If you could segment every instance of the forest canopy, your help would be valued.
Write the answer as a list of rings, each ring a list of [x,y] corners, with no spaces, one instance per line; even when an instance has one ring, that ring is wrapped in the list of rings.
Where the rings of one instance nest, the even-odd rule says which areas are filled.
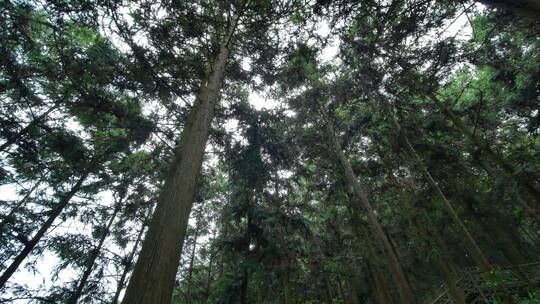
[[[221,304],[273,303],[300,304],[540,303],[540,2],[533,0],[159,0],[4,0],[0,2],[0,303]]]

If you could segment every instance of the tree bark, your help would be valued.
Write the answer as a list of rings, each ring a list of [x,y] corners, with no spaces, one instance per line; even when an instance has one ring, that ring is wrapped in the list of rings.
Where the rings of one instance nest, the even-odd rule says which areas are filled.
[[[391,296],[387,293],[391,290],[386,277],[383,271],[372,265],[369,265],[369,272],[371,275],[373,282],[374,293],[373,295],[377,304],[391,304],[392,302]]]
[[[180,142],[177,148],[172,166],[161,193],[138,259],[128,286],[123,303],[130,304],[170,304],[176,275],[197,183],[212,119],[214,115],[214,109],[219,97],[219,93],[224,77],[227,60],[229,56],[229,45],[240,15],[236,14],[232,18],[230,26],[221,43],[219,52],[214,62],[206,82],[202,84],[194,106],[189,116],[183,131]]]
[[[110,229],[116,217],[121,209],[121,202],[119,202],[118,206],[116,206],[100,238],[97,247],[91,252],[91,257],[83,274],[76,287],[75,291],[69,299],[67,303],[70,304],[76,304],[81,296],[84,288],[93,269],[96,261],[100,253],[105,240],[110,233]]]
[[[84,175],[80,177],[76,183],[71,189],[60,201],[57,205],[51,212],[47,220],[43,223],[41,227],[34,236],[25,246],[22,250],[15,258],[12,262],[0,277],[0,288],[1,290],[9,279],[15,272],[29,254],[35,247],[45,234],[73,197],[80,189],[84,181],[87,177],[89,173],[85,173]]]
[[[209,296],[210,296],[210,287],[212,280],[212,276],[213,264],[215,255],[213,249],[212,251],[212,247],[210,247],[210,253],[208,269],[206,282],[205,284],[205,288],[204,297],[205,295],[204,301],[207,301]],[[215,239],[216,239],[216,234],[217,230],[216,228],[213,232],[212,241],[208,243],[212,244]]]
[[[249,280],[249,274],[247,269],[245,269],[244,268],[241,282],[240,297],[240,304],[247,304],[247,292]]]
[[[367,192],[359,182],[353,170],[351,165],[346,157],[336,136],[332,125],[327,120],[326,125],[328,135],[330,138],[333,149],[344,172],[347,183],[352,187],[354,193],[365,212],[367,216],[369,225],[376,237],[377,243],[384,255],[388,264],[388,266],[392,273],[395,283],[398,287],[402,300],[408,304],[413,304],[417,302],[414,294],[409,284],[405,274],[390,243],[379,222],[371,205],[367,196]]]
[[[444,259],[439,253],[435,258],[435,263],[447,286],[450,292],[451,297],[456,304],[466,304],[464,294],[457,284],[457,279],[450,267],[449,264],[453,264],[452,258]],[[405,196],[405,192],[401,188],[399,193],[400,197],[400,200],[404,206],[405,211],[409,220],[420,236],[427,240],[434,240],[438,248],[442,252],[448,252],[445,245],[440,239],[438,235],[433,236],[436,232],[432,233],[427,229],[426,225],[422,223],[418,216],[413,213],[414,208],[409,199]],[[393,184],[399,187],[400,183],[395,178],[390,171],[388,174]],[[429,242],[426,242],[426,245],[430,246]]]
[[[406,134],[401,133],[407,149],[411,155],[419,164],[426,178],[431,186],[442,200],[452,220],[458,227],[465,236],[465,244],[474,261],[481,270],[489,275],[493,269],[492,265],[485,256],[474,238],[459,217],[457,213],[433,178],[421,159],[416,152],[410,143]],[[505,295],[504,301],[507,303],[514,303],[507,289],[503,287],[498,287]],[[402,131],[401,126],[392,114],[392,119],[397,129]]]
[[[194,237],[192,250],[190,260],[187,279],[186,285],[187,283],[186,299],[187,303],[193,302],[191,298],[192,294],[192,283],[193,269],[195,258],[197,242],[199,231],[199,222],[197,222],[196,229]]]
[[[358,279],[357,277],[353,275],[348,279],[347,284],[348,289],[347,292],[347,299],[346,304],[360,304],[359,297],[359,284]]]

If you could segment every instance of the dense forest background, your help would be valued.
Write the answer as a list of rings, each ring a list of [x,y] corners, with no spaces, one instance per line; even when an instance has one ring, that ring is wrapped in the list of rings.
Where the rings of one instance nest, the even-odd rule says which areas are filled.
[[[388,0],[2,0],[0,6],[0,303],[112,303],[139,304],[201,303],[348,303],[540,303],[540,178],[540,3],[533,0],[486,0],[482,1]]]

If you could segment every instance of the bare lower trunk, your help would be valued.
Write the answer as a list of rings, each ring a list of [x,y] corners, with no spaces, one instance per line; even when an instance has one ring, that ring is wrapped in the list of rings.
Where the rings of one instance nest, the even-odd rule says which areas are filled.
[[[75,291],[72,295],[68,301],[68,304],[76,304],[81,296],[84,288],[93,269],[96,261],[100,253],[103,246],[105,240],[109,234],[112,225],[117,215],[121,208],[119,204],[115,209],[104,230],[96,247],[92,252],[91,257],[83,274],[77,285]]]
[[[186,231],[202,163],[204,151],[214,113],[214,108],[218,100],[229,52],[229,43],[235,29],[239,16],[235,15],[232,20],[231,25],[222,41],[219,52],[213,64],[212,69],[206,82],[202,84],[196,102],[190,114],[182,133],[180,142],[177,148],[172,166],[161,193],[138,259],[135,265],[133,273],[128,285],[123,303],[130,304],[170,304],[177,270],[179,263]]]
[[[457,279],[452,270],[449,266],[446,260],[439,255],[436,258],[437,267],[447,285],[449,291],[453,301],[457,304],[465,304],[466,302],[464,294],[457,284]]]
[[[360,304],[359,295],[359,286],[358,277],[354,276],[350,278],[349,279],[347,283],[348,290],[347,291],[347,299],[346,304]]]
[[[204,295],[205,295],[204,301],[207,301],[209,296],[210,296],[210,287],[212,280],[212,274],[214,258],[215,254],[211,247],[210,250],[210,255],[207,276],[205,287],[205,291]],[[212,241],[215,240],[216,236],[216,230],[214,230]]]
[[[15,258],[12,262],[0,277],[0,289],[2,289],[6,283],[22,263],[29,254],[35,247],[67,205],[73,197],[75,193],[79,191],[82,185],[88,174],[85,174],[79,178],[77,182],[67,194],[65,195],[51,212],[47,220],[43,223],[41,227],[34,236],[25,246],[22,250]]]
[[[186,295],[186,299],[187,303],[192,302],[191,296],[192,297],[192,285],[193,270],[195,258],[196,250],[198,235],[198,222],[197,225],[194,237],[192,250],[190,260],[187,279],[186,280],[187,288]]]
[[[374,296],[376,304],[389,304],[393,303],[389,294],[387,293],[392,289],[389,285],[385,275],[383,271],[374,266],[370,266],[369,271],[371,275],[373,282]]]
[[[492,271],[492,266],[485,256],[474,238],[444,194],[429,172],[416,152],[410,143],[406,135],[402,134],[407,149],[411,155],[418,163],[421,168],[424,175],[433,189],[442,200],[446,209],[452,220],[458,227],[461,231],[465,238],[465,243],[467,246],[468,250],[478,267],[486,272]],[[394,118],[395,125],[400,129],[400,126]]]
[[[402,135],[406,148],[414,159],[419,163],[424,175],[433,189],[441,199],[454,224],[456,224],[466,239],[464,239],[467,250],[479,268],[484,272],[489,273],[493,270],[492,266],[465,225],[436,182],[410,143],[406,134],[402,134]],[[505,294],[505,303],[513,303],[513,301],[504,287],[499,287]],[[397,129],[401,131],[401,127],[393,115],[392,117],[393,121]]]
[[[345,174],[347,183],[352,187],[355,195],[367,216],[369,225],[372,231],[375,235],[377,244],[385,257],[387,264],[390,269],[396,285],[397,285],[402,299],[404,303],[411,304],[416,303],[416,298],[409,284],[404,272],[390,243],[380,224],[370,203],[367,196],[367,192],[359,182],[353,170],[351,165],[343,152],[334,132],[333,127],[330,122],[327,122],[327,133],[331,140],[334,151]]]
[[[287,265],[286,268],[280,276],[281,276],[281,281],[283,292],[283,304],[291,304],[291,291],[289,279],[289,269]]]
[[[457,279],[449,264],[454,264],[450,257],[445,259],[439,254],[437,254],[435,262],[439,272],[442,276],[448,288],[453,301],[457,304],[466,304],[464,294],[457,284]],[[407,215],[421,237],[427,240],[434,240],[438,248],[442,252],[448,252],[445,245],[436,233],[438,232],[431,232],[427,228],[413,212],[413,207],[409,199],[405,197],[403,190],[400,190],[400,200],[404,205]],[[389,174],[392,181],[397,187],[399,184],[395,179],[390,172]],[[429,247],[429,242],[426,242]]]

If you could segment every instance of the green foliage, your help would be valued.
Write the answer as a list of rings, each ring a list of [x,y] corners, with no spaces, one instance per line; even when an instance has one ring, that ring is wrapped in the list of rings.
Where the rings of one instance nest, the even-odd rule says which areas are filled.
[[[382,289],[390,302],[400,302],[398,289],[364,210],[358,192],[344,174],[340,149],[349,164],[420,302],[431,302],[447,285],[441,264],[449,266],[452,274],[465,275],[477,266],[462,233],[466,228],[495,269],[471,285],[492,290],[504,284],[518,285],[511,295],[517,303],[538,303],[540,294],[509,266],[534,261],[539,254],[537,217],[540,162],[540,45],[538,24],[500,9],[479,7],[470,1],[397,0],[393,1],[209,1],[80,1],[4,1],[0,6],[0,269],[3,273],[43,227],[46,231],[19,268],[38,273],[50,260],[55,262],[43,285],[39,279],[22,283],[18,272],[3,287],[0,302],[22,298],[42,303],[67,303],[85,272],[91,270],[78,303],[108,302],[125,288],[157,201],[171,174],[176,174],[173,159],[182,154],[179,135],[189,136],[191,112],[198,111],[195,101],[208,82],[232,15],[240,11],[240,22],[229,44],[227,63],[194,202],[191,211],[172,303],[375,303]],[[255,93],[276,103],[277,107],[252,105]],[[451,219],[446,199],[463,225]],[[495,291],[491,301],[502,304],[501,291]],[[327,59],[331,45],[337,48],[337,57]],[[58,207],[61,212],[47,228],[46,224]],[[462,19],[468,21],[460,33],[455,29]]]

